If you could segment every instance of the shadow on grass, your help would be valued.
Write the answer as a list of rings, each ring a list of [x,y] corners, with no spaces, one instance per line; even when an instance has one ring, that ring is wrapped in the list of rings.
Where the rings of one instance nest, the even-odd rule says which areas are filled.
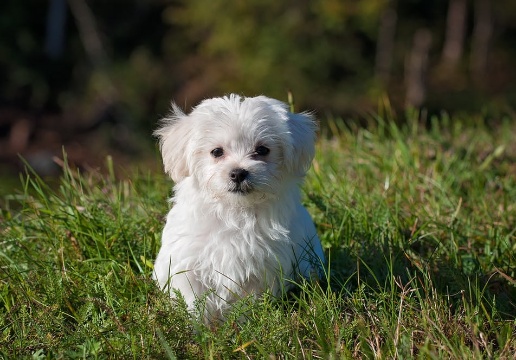
[[[375,242],[368,239],[363,241],[362,245],[358,253],[346,247],[332,249],[329,255],[330,282],[329,286],[335,292],[344,296],[353,292],[362,286],[374,293],[394,291],[401,294],[403,290],[399,284],[408,284],[412,282],[413,286],[417,286],[427,294],[434,291],[448,299],[449,305],[456,309],[467,303],[475,307],[482,307],[490,314],[496,314],[503,320],[516,320],[516,285],[513,280],[502,272],[482,273],[478,271],[472,274],[466,274],[464,270],[444,259],[427,259],[414,255],[414,246],[409,245],[405,248],[393,245],[388,239]]]

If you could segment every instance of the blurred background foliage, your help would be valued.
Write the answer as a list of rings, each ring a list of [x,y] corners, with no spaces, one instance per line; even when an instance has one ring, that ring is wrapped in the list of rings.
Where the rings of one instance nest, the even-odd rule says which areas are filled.
[[[516,3],[512,0],[283,0],[116,0],[112,1],[92,0],[12,0],[0,2],[0,162],[12,161],[19,152],[36,166],[65,146],[72,160],[95,163],[95,156],[103,157],[102,147],[119,153],[130,161],[152,142],[151,132],[160,116],[167,112],[171,99],[187,109],[205,97],[233,92],[249,95],[263,94],[285,100],[290,89],[294,94],[298,110],[315,110],[320,117],[329,115],[346,117],[377,110],[378,98],[400,113],[408,106],[438,111],[511,114],[516,101]]]

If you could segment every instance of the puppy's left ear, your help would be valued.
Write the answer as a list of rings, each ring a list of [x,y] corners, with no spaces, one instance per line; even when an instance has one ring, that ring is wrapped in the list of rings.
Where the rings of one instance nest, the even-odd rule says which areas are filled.
[[[291,154],[287,154],[285,161],[287,166],[291,172],[297,175],[304,175],[310,166],[315,154],[315,134],[317,129],[317,125],[313,116],[308,113],[292,113],[288,112],[288,117],[287,124],[292,140]]]

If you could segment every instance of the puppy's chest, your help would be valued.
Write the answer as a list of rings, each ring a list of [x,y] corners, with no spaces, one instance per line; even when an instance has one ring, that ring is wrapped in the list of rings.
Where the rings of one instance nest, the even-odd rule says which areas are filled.
[[[229,226],[221,226],[214,228],[210,228],[204,229],[206,245],[220,248],[224,248],[228,250],[241,247],[245,245],[247,248],[260,247],[273,247],[277,243],[284,243],[289,241],[288,232],[285,228],[277,225],[267,225],[252,223],[244,223],[240,224],[233,224]]]
[[[259,279],[269,272],[282,267],[286,271],[290,271],[289,253],[293,250],[287,236],[275,234],[273,238],[269,232],[234,229],[225,229],[214,232],[207,236],[204,249],[198,258],[198,262],[194,267],[200,271],[201,276],[210,278],[213,286],[217,287],[221,284],[231,288],[236,284],[241,284],[252,279]]]
[[[277,252],[281,252],[283,248],[291,246],[288,230],[279,224],[271,222],[245,221],[237,222],[228,224],[219,220],[215,219],[216,224],[212,224],[204,227],[203,232],[205,251],[206,254],[222,253],[239,258],[245,258],[262,257],[270,255],[278,255]]]

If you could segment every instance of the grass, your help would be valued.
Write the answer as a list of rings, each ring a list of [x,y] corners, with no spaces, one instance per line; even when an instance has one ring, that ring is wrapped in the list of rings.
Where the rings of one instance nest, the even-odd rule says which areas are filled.
[[[210,328],[189,315],[184,304],[171,302],[151,281],[152,262],[157,252],[171,185],[162,174],[135,173],[115,179],[112,162],[108,162],[108,175],[79,174],[65,166],[58,188],[49,186],[35,175],[25,176],[20,194],[3,198],[0,221],[0,358],[135,358],[216,358],[296,358],[393,358],[514,359],[516,347],[516,126],[509,119],[492,126],[482,118],[450,119],[445,115],[427,120],[424,127],[419,114],[409,113],[407,125],[395,125],[390,114],[371,115],[365,128],[331,118],[321,135],[314,165],[305,182],[305,202],[314,219],[329,259],[327,280],[300,283],[300,290],[278,300],[266,295],[258,301],[243,299],[235,305],[225,322]]]

